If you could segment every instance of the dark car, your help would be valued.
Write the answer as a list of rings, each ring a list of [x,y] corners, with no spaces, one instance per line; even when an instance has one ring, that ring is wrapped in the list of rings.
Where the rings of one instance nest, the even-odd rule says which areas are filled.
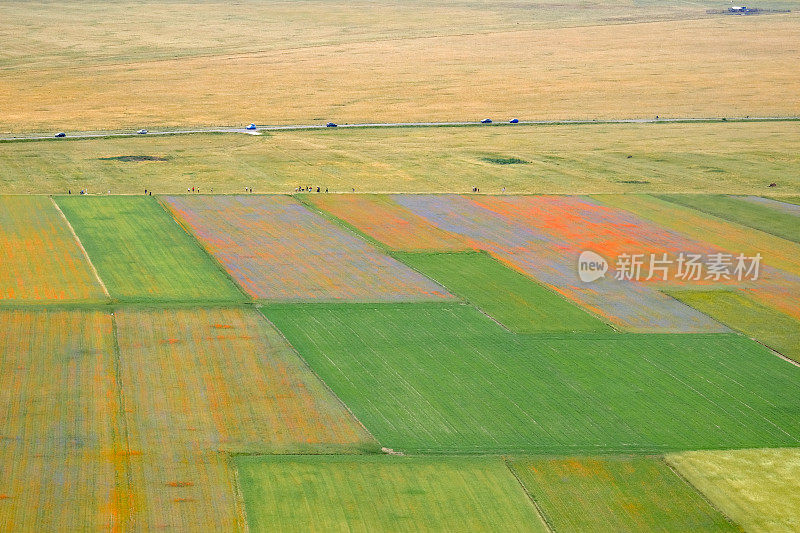
[[[326,125],[326,127],[337,127],[337,124],[332,122],[328,122]]]
[[[510,120],[509,123],[514,124],[520,123],[518,122],[520,121],[516,118],[514,118]]]
[[[61,138],[66,137],[66,133],[62,132],[60,132],[56,134],[55,135],[56,138]]]
[[[492,122],[492,120],[488,118],[481,120],[481,123],[484,124],[491,124]]]

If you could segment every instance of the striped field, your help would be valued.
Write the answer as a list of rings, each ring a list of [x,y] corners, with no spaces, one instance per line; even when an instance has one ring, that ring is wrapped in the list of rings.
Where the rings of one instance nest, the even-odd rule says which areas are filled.
[[[243,301],[244,296],[213,261],[158,203],[154,197],[134,196],[86,197],[74,195],[60,197],[56,200],[75,230],[112,297],[125,301],[216,301]]]
[[[277,301],[399,301],[442,300],[450,297],[443,288],[381,252],[361,239],[306,207],[288,195],[260,196],[208,196],[202,197],[180,196],[165,197],[165,202],[225,267],[234,279],[254,298]]]
[[[485,452],[577,453],[783,446],[800,445],[800,370],[747,338],[732,334],[682,335],[630,334],[513,335],[470,306],[447,304],[270,305],[262,310],[325,381],[384,446],[403,451],[449,453]]]

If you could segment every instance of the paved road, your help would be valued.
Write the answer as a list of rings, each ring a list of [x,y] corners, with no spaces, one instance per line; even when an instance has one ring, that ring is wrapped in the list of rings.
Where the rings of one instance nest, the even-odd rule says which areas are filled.
[[[511,124],[506,121],[484,124],[478,121],[442,122],[406,122],[339,124],[337,128],[388,128],[421,127],[474,126],[487,127],[500,126],[537,125],[628,124],[715,122],[753,122],[776,121],[799,121],[800,117],[733,117],[729,118],[653,118],[594,120],[558,120],[520,121],[516,124]],[[325,124],[310,124],[308,125],[260,125],[255,132],[247,129],[230,127],[226,128],[168,129],[150,131],[145,135],[172,135],[206,133],[229,133],[252,134],[265,131],[288,131],[326,129]],[[134,131],[117,131],[95,131],[67,132],[67,138],[75,139],[104,138],[138,136]],[[29,134],[0,137],[0,141],[53,139],[55,135]]]

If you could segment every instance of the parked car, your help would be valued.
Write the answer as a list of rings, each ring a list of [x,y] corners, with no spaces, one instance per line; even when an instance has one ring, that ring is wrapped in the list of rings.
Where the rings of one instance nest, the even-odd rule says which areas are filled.
[[[137,131],[137,134],[147,134],[148,132],[149,131],[145,129],[141,129]]]
[[[246,130],[256,130],[257,128],[255,124],[251,123],[246,128]]]
[[[326,125],[326,127],[337,127],[337,124],[332,122],[328,122]]]
[[[520,121],[516,118],[514,118],[510,120],[509,123],[514,124],[520,123],[518,122]]]
[[[492,120],[488,118],[481,120],[481,123],[484,124],[491,124],[492,122]]]
[[[56,138],[61,138],[66,137],[66,133],[62,132],[60,132],[56,134],[55,135]]]

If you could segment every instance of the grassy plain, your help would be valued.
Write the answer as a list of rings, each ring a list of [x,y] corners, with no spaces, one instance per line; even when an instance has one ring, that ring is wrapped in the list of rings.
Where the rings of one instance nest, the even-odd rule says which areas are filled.
[[[705,500],[687,483],[672,471],[661,458],[629,456],[599,456],[595,457],[539,458],[514,461],[512,467],[538,505],[550,525],[557,531],[735,531],[739,530]]]
[[[141,194],[145,188],[160,193],[185,193],[191,186],[217,193],[243,192],[245,187],[252,187],[258,192],[293,192],[297,186],[320,186],[338,192],[438,192],[468,192],[477,185],[484,193],[532,193],[555,194],[648,192],[700,192],[734,194],[800,194],[800,122],[724,123],[460,127],[293,131],[261,136],[198,134],[194,135],[0,143],[0,185],[7,193],[64,193],[84,189],[94,194],[103,192]],[[528,164],[497,165],[483,158],[518,157]],[[145,155],[166,159],[151,161],[119,161],[115,157]],[[771,181],[779,184],[775,190],[767,187]]]
[[[356,457],[311,457],[307,456],[257,457],[236,457],[250,528],[255,531],[439,531],[547,531],[534,506],[500,458],[395,457],[388,456]]]
[[[0,311],[0,411],[2,418],[0,435],[0,528],[11,531],[99,530],[108,529],[125,516],[124,495],[127,489],[119,429],[120,423],[111,315],[95,311],[16,311]]]
[[[783,116],[800,114],[798,99],[786,98],[800,82],[798,50],[784,44],[800,40],[797,14],[744,17],[721,16],[691,20],[627,24],[601,23],[590,27],[523,29],[524,25],[500,23],[494,32],[480,33],[459,21],[464,4],[450,7],[433,3],[438,21],[448,16],[462,31],[415,31],[425,20],[422,14],[384,34],[378,22],[371,38],[331,38],[328,44],[290,40],[279,49],[243,43],[242,36],[210,55],[175,57],[173,48],[211,48],[225,39],[201,38],[197,47],[183,44],[204,30],[206,23],[195,26],[173,25],[187,34],[173,42],[156,38],[163,46],[143,44],[148,38],[129,29],[117,39],[105,26],[111,12],[98,23],[107,36],[84,42],[82,33],[69,23],[55,24],[42,60],[37,62],[35,42],[26,41],[26,22],[34,13],[15,3],[19,14],[6,23],[6,35],[20,35],[0,79],[0,130],[12,132],[133,128],[173,125],[217,125],[221,124],[394,121],[533,118],[611,118],[669,116]],[[85,47],[97,49],[105,38],[112,40],[108,55],[122,58],[99,62],[76,59]],[[255,25],[259,34],[280,21],[262,13],[274,22],[244,26],[235,16],[219,34],[240,31],[248,36]],[[381,7],[368,9],[364,27],[381,16]],[[135,20],[135,14],[149,5],[130,6],[123,20]],[[617,10],[623,21],[635,8],[626,3]],[[335,26],[335,17],[322,27],[321,41]],[[599,3],[580,6],[586,11],[609,9]],[[506,9],[507,20],[523,8]],[[52,52],[66,54],[62,61],[53,61]],[[315,15],[304,12],[297,17],[309,21]],[[151,21],[162,8],[142,17]],[[536,18],[535,8],[523,18]],[[466,10],[481,10],[473,3]]]
[[[113,298],[126,301],[134,300],[228,302],[245,301],[245,296],[212,260],[153,197],[125,197],[121,196],[99,197],[87,197],[72,195],[55,199],[70,222]]]
[[[0,294],[0,301],[83,300],[104,298],[104,292],[96,279],[84,254],[66,222],[50,199],[45,197],[15,196],[0,196]]]
[[[707,314],[730,327],[758,340],[783,355],[800,363],[800,321],[792,317],[753,300],[742,293],[727,291],[682,291],[670,290],[669,294],[683,302]]]
[[[658,197],[665,200],[699,210],[727,220],[760,230],[795,242],[800,242],[800,217],[779,211],[771,207],[764,205],[760,205],[727,195],[659,195]]]
[[[263,312],[280,329],[311,366],[383,445],[403,451],[453,453],[480,452],[510,452],[583,453],[631,450],[642,451],[792,445],[800,444],[800,421],[796,402],[800,370],[747,338],[732,334],[680,335],[581,334],[513,335],[470,306],[454,304],[308,304],[263,307]]]
[[[702,452],[691,452],[669,455],[666,460],[707,497],[716,506],[748,531],[757,532],[792,532],[800,530],[800,449],[754,449],[748,450]]]
[[[612,328],[576,305],[524,275],[507,267],[485,253],[475,252],[460,253],[395,253],[395,257],[443,285],[451,292],[465,299],[514,332],[519,333],[552,332],[611,332]]]

